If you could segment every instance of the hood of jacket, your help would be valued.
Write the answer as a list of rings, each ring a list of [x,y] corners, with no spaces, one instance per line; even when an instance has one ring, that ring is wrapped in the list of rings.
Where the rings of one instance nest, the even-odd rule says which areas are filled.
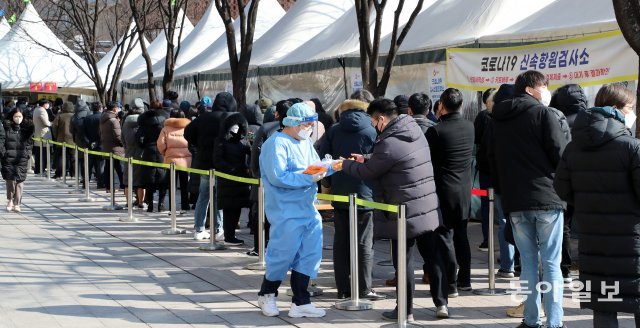
[[[75,112],[75,109],[73,104],[69,102],[67,102],[63,104],[62,108],[60,113],[71,113],[71,114]]]
[[[356,132],[362,130],[366,128],[371,127],[371,120],[370,116],[363,111],[359,109],[350,109],[341,113],[340,117],[339,126],[342,130],[349,132]]]
[[[495,104],[492,113],[492,118],[498,121],[506,121],[514,118],[525,112],[531,108],[537,106],[543,106],[537,99],[530,95],[525,93],[517,93],[514,98],[509,100],[505,100]]]
[[[89,107],[85,101],[86,100],[80,99],[79,99],[75,107],[75,111],[76,113],[84,111],[88,112],[90,111]]]
[[[108,111],[107,112],[103,112],[101,117],[100,118],[100,123],[102,124],[108,121],[113,118],[114,119],[116,118],[116,114]]]
[[[138,120],[139,114],[131,114],[126,116],[122,125],[123,125],[123,128],[136,127],[138,126]]]
[[[248,104],[244,106],[243,114],[245,117],[249,125],[254,125],[261,126],[263,123],[264,115],[258,106],[249,104]]]
[[[352,109],[359,109],[363,111],[367,110],[369,104],[365,102],[357,100],[348,99],[348,100],[343,101],[338,108],[339,115],[346,111]]]
[[[217,111],[232,112],[237,112],[237,104],[235,98],[230,93],[226,92],[218,93],[214,101],[213,110]]]
[[[190,120],[186,118],[169,118],[164,121],[164,125],[170,127],[174,128],[181,129],[185,128],[190,122]]]
[[[579,85],[575,84],[570,84],[561,87],[557,89],[553,96],[551,100],[550,107],[553,107],[563,112],[566,116],[577,113],[578,111],[587,109],[587,98],[583,90]]]
[[[230,128],[235,125],[239,125],[239,129],[236,135],[243,137],[247,135],[248,131],[248,125],[247,121],[245,117],[239,113],[235,113],[228,116],[224,119],[220,132],[220,138],[227,140],[230,140],[233,136]]]
[[[420,128],[414,119],[410,116],[406,114],[401,114],[390,122],[378,138],[378,142],[384,139],[389,138],[396,138],[400,140],[408,142],[412,142],[417,140],[421,137],[423,137],[423,135]]]
[[[611,107],[595,107],[587,110],[578,112],[575,121],[572,131],[572,136],[573,140],[580,148],[585,150],[597,148],[618,137],[625,135],[631,136],[630,132],[622,122],[615,118],[612,114]]]

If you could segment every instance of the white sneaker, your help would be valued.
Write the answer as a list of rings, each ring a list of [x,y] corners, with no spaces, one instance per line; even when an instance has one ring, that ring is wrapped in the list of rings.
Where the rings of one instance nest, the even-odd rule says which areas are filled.
[[[13,207],[13,211],[17,213],[20,213],[21,211],[20,205],[16,205],[14,206]]]
[[[279,310],[277,307],[276,302],[276,298],[275,294],[266,294],[258,297],[258,304],[261,309],[263,314],[266,316],[271,317],[280,315],[279,314]]]
[[[6,206],[7,211],[10,211],[8,212],[12,211],[13,207],[13,203],[12,200],[8,200],[7,207]]]
[[[311,304],[311,303],[299,306],[292,302],[288,316],[293,318],[308,317],[322,317],[326,315],[326,310],[316,308],[315,305]]]
[[[216,233],[215,237],[215,241],[224,241],[225,239],[224,235],[224,231],[222,230],[221,230],[217,233]]]
[[[194,234],[194,240],[197,240],[210,239],[210,235],[207,231],[203,231],[199,232],[195,231]]]

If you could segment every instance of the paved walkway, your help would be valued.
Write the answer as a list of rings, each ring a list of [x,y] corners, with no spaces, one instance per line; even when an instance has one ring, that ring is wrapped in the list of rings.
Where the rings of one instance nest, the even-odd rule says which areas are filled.
[[[334,308],[336,293],[332,275],[331,251],[325,250],[317,285],[324,289],[324,294],[312,299],[317,305],[327,309],[327,317],[315,319],[293,319],[286,316],[290,299],[285,294],[286,285],[282,287],[279,299],[280,316],[272,318],[262,316],[255,302],[263,272],[246,270],[245,266],[258,259],[244,254],[250,245],[209,253],[197,249],[206,242],[195,242],[190,235],[163,236],[160,231],[170,226],[167,214],[136,212],[139,223],[122,223],[117,220],[127,212],[108,212],[101,209],[109,203],[105,191],[91,193],[98,201],[91,203],[78,202],[78,194],[68,194],[71,189],[59,183],[31,176],[27,181],[22,213],[7,213],[2,202],[0,214],[0,327],[214,327],[287,326],[310,327],[336,326],[343,327],[378,327],[386,323],[380,317],[381,312],[395,306],[395,290],[384,286],[384,280],[392,275],[392,267],[374,266],[374,283],[376,290],[390,296],[390,300],[375,302],[373,310],[358,312],[339,311]],[[461,292],[461,296],[450,300],[451,319],[436,320],[427,285],[418,283],[414,301],[415,315],[418,324],[436,327],[515,327],[521,319],[506,318],[505,309],[516,304],[507,296],[477,296],[470,292]],[[472,241],[473,288],[487,287],[486,253],[476,251],[480,236],[480,225],[472,222],[469,234]],[[591,313],[578,307],[565,289],[565,323],[570,327],[591,327]],[[376,243],[376,263],[389,258],[388,243]],[[192,213],[178,219],[178,225],[188,229],[192,224]],[[631,315],[623,315],[620,327],[634,327]],[[331,224],[325,224],[325,244],[330,244],[332,229]],[[244,228],[237,235],[251,245],[252,238]],[[509,280],[500,279],[497,287],[509,288]],[[421,277],[421,270],[416,270],[416,278]],[[118,203],[124,203],[124,198],[118,196]],[[246,216],[242,216],[242,227],[246,222]]]

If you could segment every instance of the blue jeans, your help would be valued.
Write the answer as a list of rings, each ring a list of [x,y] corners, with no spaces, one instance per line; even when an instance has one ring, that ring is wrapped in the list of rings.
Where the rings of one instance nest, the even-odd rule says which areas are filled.
[[[196,204],[194,218],[194,229],[198,232],[204,231],[207,211],[209,204],[209,178],[203,175],[200,180],[198,198]],[[217,210],[215,217],[215,230],[217,234],[220,230],[220,226],[221,228],[223,219],[222,210]],[[214,199],[215,202],[215,196]]]
[[[506,272],[514,272],[514,265],[515,247],[511,244],[506,241],[504,236],[504,232],[506,223],[506,219],[503,212],[501,205],[501,199],[499,195],[495,193],[494,202],[494,222],[498,222],[499,226],[498,236],[499,238],[500,264],[500,270]]]
[[[524,304],[524,324],[531,326],[541,325],[541,321],[539,312],[540,298],[540,291],[545,292],[544,307],[547,317],[547,328],[562,327],[563,311],[562,305],[563,297],[563,280],[560,267],[561,259],[561,250],[563,235],[563,210],[538,210],[515,212],[510,213],[515,241],[520,253],[522,270],[520,280],[525,299]],[[539,284],[538,255],[541,256],[543,273],[542,284]]]

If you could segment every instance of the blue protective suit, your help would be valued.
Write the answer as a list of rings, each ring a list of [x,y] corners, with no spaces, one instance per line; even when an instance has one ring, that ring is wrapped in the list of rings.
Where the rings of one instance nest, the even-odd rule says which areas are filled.
[[[304,140],[300,141],[282,132],[276,132],[262,146],[260,157],[260,169],[265,191],[265,212],[271,225],[270,236],[265,258],[266,266],[265,278],[270,281],[282,281],[290,268],[312,278],[316,278],[322,257],[322,226],[321,217],[314,205],[317,192],[317,184],[311,175],[301,173],[310,165],[319,162],[320,159],[310,140]],[[328,174],[334,173],[330,170]]]

